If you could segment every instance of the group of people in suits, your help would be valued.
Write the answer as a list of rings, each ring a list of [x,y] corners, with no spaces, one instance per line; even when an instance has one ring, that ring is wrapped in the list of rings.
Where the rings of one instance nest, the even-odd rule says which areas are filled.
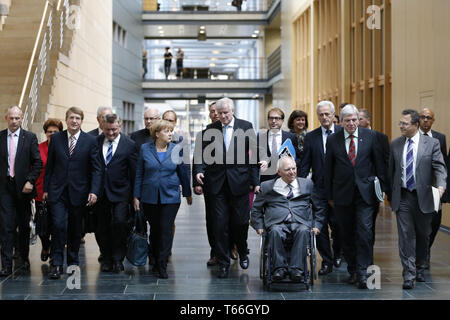
[[[204,195],[208,238],[211,248],[209,266],[218,265],[218,278],[228,278],[233,248],[236,246],[241,269],[249,267],[248,230],[250,223],[259,235],[267,231],[274,261],[273,278],[280,281],[288,275],[294,281],[302,281],[304,273],[305,244],[311,231],[317,235],[317,247],[323,261],[318,275],[325,275],[341,265],[343,256],[347,262],[348,282],[367,289],[367,267],[374,263],[375,223],[380,204],[386,194],[397,217],[400,256],[403,264],[404,289],[412,289],[416,281],[425,281],[424,270],[429,268],[431,245],[440,226],[441,210],[435,210],[431,185],[436,187],[442,200],[446,202],[447,162],[445,136],[433,130],[434,114],[429,108],[418,111],[408,109],[403,111],[399,123],[402,136],[389,143],[387,136],[371,129],[369,112],[346,103],[340,106],[339,118],[341,125],[335,125],[335,107],[331,101],[322,101],[315,107],[320,126],[308,133],[308,115],[302,111],[294,110],[288,120],[289,131],[282,130],[285,114],[280,108],[271,108],[267,114],[268,131],[256,133],[251,123],[236,117],[233,99],[223,98],[208,106],[212,123],[197,135],[192,168],[192,185],[195,193]],[[110,107],[99,107],[97,114],[99,127],[87,133],[81,130],[84,114],[80,108],[72,107],[66,111],[66,131],[59,120],[49,119],[43,124],[47,140],[38,145],[36,135],[21,128],[22,112],[16,105],[8,109],[5,118],[9,127],[0,132],[0,170],[1,276],[12,274],[14,238],[18,228],[17,246],[23,265],[29,269],[30,200],[35,198],[37,208],[47,205],[52,235],[42,239],[41,260],[51,259],[50,279],[59,279],[63,271],[65,245],[67,265],[79,265],[79,251],[83,230],[83,219],[87,207],[92,209],[98,221],[95,235],[100,251],[101,271],[118,273],[124,270],[129,216],[142,209],[150,225],[151,260],[160,278],[167,278],[167,265],[171,252],[175,228],[174,222],[183,196],[191,205],[190,164],[173,160],[183,158],[182,149],[174,146],[184,139],[173,134],[177,119],[174,111],[164,112],[162,121],[157,109],[147,109],[144,114],[145,128],[126,136],[121,133],[122,122]],[[287,139],[291,140],[294,152],[279,159],[280,148]],[[292,237],[294,253],[287,262],[283,242]],[[377,192],[375,180],[379,184],[382,200]]]

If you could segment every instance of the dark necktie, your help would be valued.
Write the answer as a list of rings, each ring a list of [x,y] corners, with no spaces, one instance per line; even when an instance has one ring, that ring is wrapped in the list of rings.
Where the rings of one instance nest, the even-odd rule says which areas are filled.
[[[290,184],[288,184],[289,192],[287,196],[287,199],[290,200],[293,196],[293,186]],[[289,222],[293,221],[292,220],[292,216],[291,213],[289,213],[285,220]]]
[[[331,133],[332,135],[332,131],[330,130],[326,130],[326,132],[327,138]]]
[[[351,162],[354,167],[355,165],[356,159],[355,144],[353,138],[355,137],[352,135],[350,135],[350,142],[348,155]]]
[[[109,141],[109,145],[106,156],[106,164],[110,164],[108,163],[110,162],[112,158],[113,146],[113,141]]]
[[[406,165],[406,186],[409,191],[411,191],[415,189],[415,182],[413,168],[414,167],[413,162],[414,158],[413,145],[413,140],[409,138],[408,148],[407,146]]]
[[[75,145],[75,140],[76,140],[74,135],[71,135],[70,138],[70,143],[69,152],[70,156],[72,155]]]

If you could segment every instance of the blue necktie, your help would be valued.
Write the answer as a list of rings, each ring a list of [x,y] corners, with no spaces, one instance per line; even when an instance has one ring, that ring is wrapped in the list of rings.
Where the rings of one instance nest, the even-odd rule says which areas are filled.
[[[110,162],[112,158],[113,146],[113,141],[109,141],[110,144],[109,145],[106,156],[106,164],[110,164],[108,163]]]
[[[326,133],[327,137],[328,136],[333,133],[332,132],[331,130],[327,130]]]
[[[415,184],[413,168],[414,153],[413,152],[413,140],[409,138],[408,148],[407,146],[406,165],[406,186],[409,191],[411,191],[415,189]]]

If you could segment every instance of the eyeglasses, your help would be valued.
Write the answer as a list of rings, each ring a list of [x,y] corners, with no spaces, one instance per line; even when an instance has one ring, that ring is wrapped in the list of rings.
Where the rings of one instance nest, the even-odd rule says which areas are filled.
[[[404,126],[408,126],[412,123],[404,122],[400,121],[398,124],[398,126],[401,126],[399,127]]]
[[[283,119],[280,117],[268,117],[268,120],[271,121],[279,121]]]
[[[172,123],[176,123],[176,120],[163,119]]]
[[[433,120],[433,117],[427,116],[420,116],[421,121],[422,120],[426,120],[430,121]]]

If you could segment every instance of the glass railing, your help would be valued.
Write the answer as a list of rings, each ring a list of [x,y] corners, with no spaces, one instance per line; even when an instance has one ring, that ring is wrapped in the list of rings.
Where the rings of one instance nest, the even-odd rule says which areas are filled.
[[[272,4],[279,0],[213,0],[207,1],[203,4],[198,4],[198,1],[186,0],[161,0],[156,11],[163,12],[206,12],[210,11],[219,12],[217,11],[226,12],[258,12],[267,11],[271,8]]]
[[[187,59],[183,60],[183,67],[180,73],[177,67],[176,59],[173,60],[166,78],[166,72],[164,64],[164,59],[160,58],[150,58],[147,62],[147,73],[142,77],[146,80],[162,80],[166,79],[171,81],[182,80],[205,80],[205,79],[218,81],[231,80],[264,80],[268,79],[268,59],[264,57],[256,58],[239,58],[222,60],[215,58],[210,58],[206,64],[205,60]]]

